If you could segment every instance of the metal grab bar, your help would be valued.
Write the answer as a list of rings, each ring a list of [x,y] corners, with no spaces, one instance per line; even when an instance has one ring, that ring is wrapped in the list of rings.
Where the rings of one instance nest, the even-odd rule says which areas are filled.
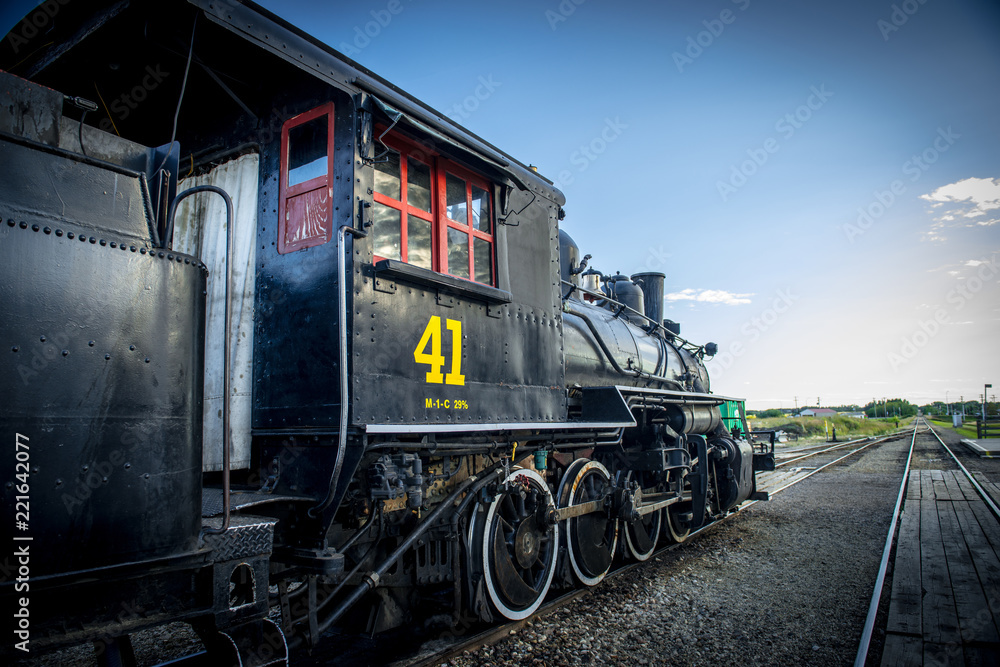
[[[230,467],[231,429],[230,425],[231,377],[230,351],[232,308],[230,289],[232,278],[232,257],[234,253],[233,216],[233,203],[227,192],[218,186],[210,185],[201,185],[189,189],[177,195],[171,204],[168,216],[168,226],[162,242],[172,244],[172,235],[175,214],[179,203],[189,196],[202,192],[213,192],[223,197],[227,210],[226,231],[227,241],[225,279],[224,371],[223,432],[223,522],[219,528],[203,530],[205,534],[221,534],[228,530],[230,523]]]
[[[340,394],[341,411],[337,454],[328,485],[327,493],[322,501],[307,511],[308,516],[314,518],[327,509],[334,500],[343,464],[347,442],[347,433],[349,405],[348,394],[349,390],[347,369],[348,363],[347,347],[348,343],[346,306],[347,302],[346,273],[345,265],[346,259],[345,246],[347,232],[356,238],[365,238],[369,233],[349,225],[343,225],[338,230],[339,332]]]

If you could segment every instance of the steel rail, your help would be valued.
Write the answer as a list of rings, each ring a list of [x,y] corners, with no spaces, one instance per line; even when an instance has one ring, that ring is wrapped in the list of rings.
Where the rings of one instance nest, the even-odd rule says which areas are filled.
[[[825,453],[846,447],[854,445],[867,440],[867,438],[863,438],[842,443],[839,443],[830,447],[807,453],[792,459],[785,460],[776,464],[776,467],[780,467],[788,465],[816,455]]]
[[[876,619],[894,539],[897,524],[907,486],[910,466],[918,427],[921,420],[915,420],[911,441],[893,514],[872,596],[866,621],[854,663],[855,667],[864,667]]]
[[[866,441],[869,438],[860,438],[858,439],[849,441],[806,453],[799,457],[787,459],[777,463],[776,467],[781,467],[815,455],[820,454],[850,446]],[[889,438],[899,437],[900,433],[898,431],[892,435],[880,437],[879,441],[884,441]],[[801,449],[804,451],[814,447],[822,447],[823,445],[814,445]]]
[[[854,664],[857,667],[861,667],[865,665],[884,584],[885,575],[895,538],[895,531],[903,497],[908,481],[910,459],[912,455],[913,443],[911,442],[910,455],[907,460],[899,495],[888,534],[878,576],[876,580],[868,615]],[[914,442],[919,423],[922,421],[927,430],[939,443],[973,486],[995,517],[1000,521],[1000,510],[987,493],[954,453],[935,431],[933,426],[926,419],[916,420],[914,427]]]
[[[850,452],[811,471],[807,474],[771,492],[775,494],[792,486],[833,465],[863,450],[876,444],[880,444],[887,441],[895,438],[899,436],[887,436],[875,440]],[[746,507],[752,506],[749,503]],[[752,501],[755,503],[760,501]]]

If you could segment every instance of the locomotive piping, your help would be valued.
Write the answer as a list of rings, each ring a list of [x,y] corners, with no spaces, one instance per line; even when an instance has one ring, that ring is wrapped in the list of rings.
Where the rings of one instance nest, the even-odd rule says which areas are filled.
[[[477,482],[486,483],[497,471],[503,463],[502,461],[494,464],[479,474],[470,476],[454,491],[432,511],[382,563],[368,574],[363,583],[355,588],[352,592],[338,607],[332,614],[319,625],[319,632],[323,632],[331,626],[367,592],[377,587],[380,576],[413,545],[417,539],[433,526],[445,511],[451,509],[458,497]]]
[[[315,518],[319,512],[326,510],[332,503],[335,497],[336,488],[343,465],[347,441],[347,432],[349,404],[348,396],[347,351],[347,317],[346,310],[347,292],[346,287],[345,254],[346,234],[350,233],[357,238],[365,238],[369,233],[349,225],[344,225],[338,228],[338,269],[339,291],[339,325],[340,402],[341,408],[338,448],[326,495],[321,502],[307,511],[308,516]]]

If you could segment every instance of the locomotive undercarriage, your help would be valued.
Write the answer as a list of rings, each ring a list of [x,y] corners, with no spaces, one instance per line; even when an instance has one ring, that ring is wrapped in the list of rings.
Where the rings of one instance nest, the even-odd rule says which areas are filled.
[[[714,419],[711,433],[678,433],[677,405],[643,399],[640,393],[629,402],[637,426],[613,431],[576,433],[529,432],[431,439],[371,438],[325,538],[329,551],[342,558],[342,566],[324,574],[280,563],[272,564],[272,610],[280,609],[283,629],[291,645],[314,646],[328,629],[369,635],[400,626],[450,628],[530,616],[540,605],[550,589],[598,585],[617,559],[642,561],[651,557],[660,541],[683,542],[693,531],[722,516],[754,494],[754,452],[746,442],[736,440]]]

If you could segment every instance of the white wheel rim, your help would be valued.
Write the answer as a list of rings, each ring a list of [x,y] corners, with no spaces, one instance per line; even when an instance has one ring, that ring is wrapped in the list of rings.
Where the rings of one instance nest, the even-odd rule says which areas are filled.
[[[556,559],[559,543],[559,530],[552,530],[552,556],[544,584],[535,601],[525,609],[518,610],[511,608],[504,603],[495,588],[493,581],[493,568],[489,558],[492,553],[490,541],[493,535],[491,527],[499,502],[495,498],[486,514],[481,546],[481,557],[480,564],[483,573],[487,591],[491,601],[497,611],[506,618],[513,620],[520,620],[526,618],[536,611],[543,601],[548,591],[555,572]],[[527,469],[521,469],[513,472],[504,480],[505,484],[513,481],[518,477],[526,477],[535,482],[539,490],[543,492],[549,503],[553,505],[551,494],[543,479],[537,472]]]
[[[569,497],[566,506],[571,506],[576,503],[579,487],[578,483],[582,480],[587,471],[594,469],[599,471],[606,482],[610,482],[610,475],[606,468],[600,462],[590,460],[579,466],[579,470],[574,470],[576,462],[569,467],[564,477],[564,484],[569,483],[570,474],[573,473],[572,484],[569,490]],[[565,521],[566,542],[571,568],[580,582],[588,586],[594,586],[602,580],[610,569],[611,562],[603,572],[596,576],[587,575],[578,564],[571,538],[572,523],[577,517],[573,517]],[[615,521],[614,536],[610,550],[613,555],[617,546],[618,534],[618,525]],[[563,490],[563,484],[559,488]],[[581,459],[577,461],[585,461]]]

